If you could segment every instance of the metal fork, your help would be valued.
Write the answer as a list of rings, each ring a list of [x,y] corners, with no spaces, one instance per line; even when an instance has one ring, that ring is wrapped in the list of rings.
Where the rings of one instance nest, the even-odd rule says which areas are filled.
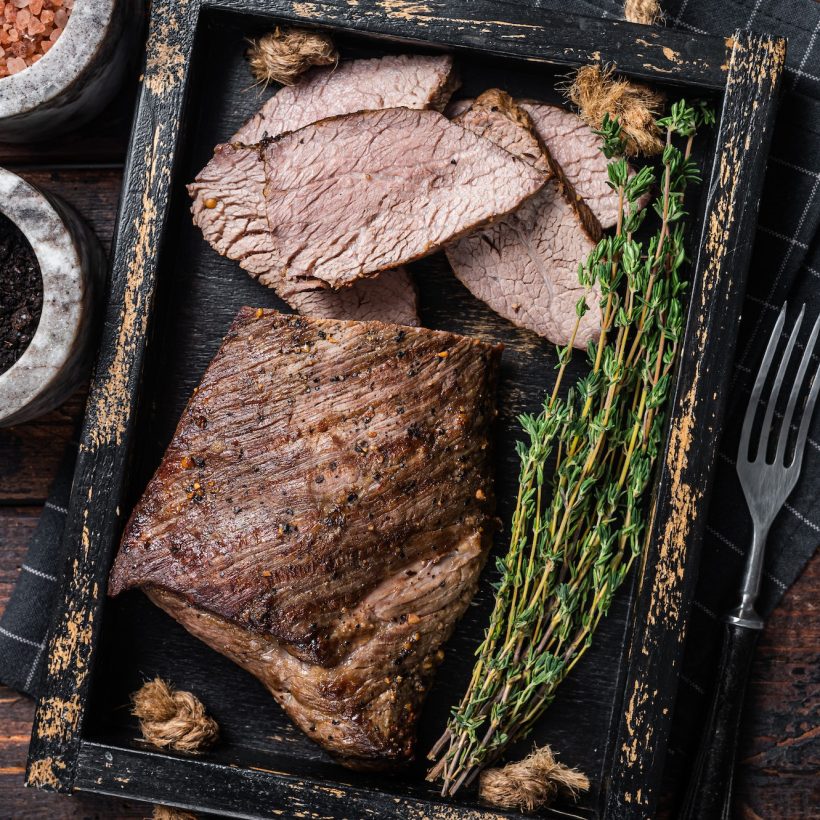
[[[738,732],[748,674],[759,634],[765,624],[755,608],[760,588],[765,546],[770,527],[794,488],[799,476],[810,423],[820,388],[820,368],[815,369],[791,457],[787,451],[790,432],[820,329],[820,316],[816,320],[802,356],[777,436],[773,461],[768,461],[777,403],[805,313],[804,305],[788,339],[766,402],[759,440],[754,451],[750,452],[751,435],[761,398],[786,320],[786,307],[784,303],[770,338],[755,382],[745,416],[739,444],[736,467],[753,523],[753,542],[746,561],[739,605],[725,616],[723,647],[710,711],[681,815],[684,820],[729,820]]]

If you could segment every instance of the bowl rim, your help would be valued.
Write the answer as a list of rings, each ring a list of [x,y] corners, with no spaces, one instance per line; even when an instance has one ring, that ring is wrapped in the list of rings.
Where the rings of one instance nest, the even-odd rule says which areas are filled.
[[[87,286],[81,257],[70,229],[60,211],[43,191],[10,171],[0,168],[0,195],[20,186],[27,195],[25,207],[14,209],[14,197],[0,196],[0,212],[16,225],[31,246],[41,274],[43,293],[42,311],[35,332],[26,350],[10,368],[0,374],[0,425],[8,418],[12,418],[43,396],[61,373],[76,349],[82,328],[83,313],[85,308],[83,297]],[[43,248],[43,231],[47,229],[51,247]]]
[[[58,97],[81,76],[100,48],[113,16],[116,0],[76,0],[65,28],[54,44],[36,63],[17,73],[0,79],[0,119],[30,112]]]

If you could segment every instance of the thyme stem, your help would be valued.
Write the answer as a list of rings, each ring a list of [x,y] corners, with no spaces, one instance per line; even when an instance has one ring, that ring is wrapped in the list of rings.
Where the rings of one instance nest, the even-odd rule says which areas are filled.
[[[586,297],[597,282],[601,292],[602,324],[598,339],[588,350],[589,372],[561,395],[572,353],[572,344],[560,351],[556,381],[539,414],[520,417],[529,442],[516,445],[521,469],[508,553],[496,563],[500,577],[494,608],[467,691],[430,756],[436,762],[427,779],[443,779],[443,794],[453,794],[502,754],[508,743],[526,734],[553,700],[556,689],[591,644],[592,635],[645,543],[644,501],[661,443],[663,412],[683,324],[681,268],[685,265],[683,196],[688,183],[700,179],[690,156],[696,128],[714,121],[709,110],[680,102],[657,125],[666,135],[660,196],[652,205],[661,225],[646,242],[634,239],[649,209],[639,205],[656,179],[648,166],[632,176],[623,156],[624,145],[619,123],[605,118],[600,131],[609,163],[610,185],[618,196],[619,212],[614,234],[603,238],[578,271],[587,294],[579,301],[573,341],[586,307]],[[546,463],[555,450],[558,459],[552,476],[546,476]],[[676,146],[676,137],[687,138],[683,151]]]

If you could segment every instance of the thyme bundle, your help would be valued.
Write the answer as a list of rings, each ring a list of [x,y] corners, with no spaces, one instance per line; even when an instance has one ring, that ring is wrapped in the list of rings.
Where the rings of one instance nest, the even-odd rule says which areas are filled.
[[[560,390],[572,353],[572,343],[559,351],[557,380],[540,413],[520,417],[528,442],[519,442],[520,476],[509,550],[497,563],[496,603],[465,695],[429,758],[436,761],[427,778],[443,780],[442,794],[450,796],[501,755],[508,744],[526,735],[554,698],[557,687],[590,646],[592,635],[646,541],[645,496],[662,441],[664,408],[683,327],[684,194],[688,184],[699,181],[698,168],[690,157],[695,131],[714,120],[709,109],[680,101],[656,124],[665,137],[658,197],[652,205],[661,227],[646,241],[635,237],[649,210],[639,204],[656,182],[652,168],[645,167],[631,177],[625,157],[626,140],[618,121],[605,116],[600,130],[611,186],[619,197],[620,213],[614,235],[604,237],[578,271],[587,290],[599,282],[603,319],[599,339],[588,347],[589,372],[561,397]],[[578,303],[576,328],[587,307],[583,297]],[[557,462],[551,477],[546,474],[547,462],[554,453]]]

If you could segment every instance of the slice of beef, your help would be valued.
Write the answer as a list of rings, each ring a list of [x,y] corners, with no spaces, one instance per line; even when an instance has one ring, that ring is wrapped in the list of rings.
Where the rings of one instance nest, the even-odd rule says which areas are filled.
[[[565,195],[576,211],[590,237],[597,241],[602,233],[602,225],[594,208],[590,207],[575,185],[578,175],[575,165],[569,164],[569,172],[563,167],[551,145],[544,138],[524,106],[499,89],[489,89],[475,100],[463,99],[454,101],[444,111],[448,117],[478,133],[489,126],[481,119],[487,117],[482,112],[496,108],[522,126],[518,139],[524,139],[521,135],[525,129],[528,133],[528,139],[538,143],[544,159],[537,163],[538,167],[546,165],[563,187]],[[574,156],[574,152],[587,150],[588,146],[582,143],[577,149],[561,143],[561,156]],[[504,126],[497,126],[498,132],[494,136],[503,139]],[[515,133],[507,133],[507,139],[516,140]],[[518,156],[514,147],[503,146]],[[606,163],[604,163],[604,184],[607,178]],[[493,134],[481,134],[496,141]],[[469,117],[469,127],[463,121],[465,116]],[[587,182],[582,175],[581,183]]]
[[[534,101],[518,100],[518,104],[530,117],[538,136],[549,152],[553,169],[572,193],[588,206],[601,228],[605,229],[615,226],[618,216],[618,198],[608,183],[607,160],[601,150],[601,138],[575,114],[559,106]],[[468,110],[473,101],[469,99],[458,99],[450,103],[445,110],[446,115],[454,119]],[[580,215],[591,235],[595,236],[595,226],[582,211]],[[649,197],[645,197],[639,204],[643,207]]]
[[[464,128],[492,142],[532,166],[550,176],[552,172],[548,154],[537,133],[529,117],[506,92],[496,89],[488,89],[476,99],[469,102],[469,106],[453,116],[454,121]]]
[[[189,403],[159,467],[129,519],[109,581],[111,595],[139,586],[194,634],[260,678],[295,722],[326,748],[353,766],[398,762],[411,756],[418,709],[430,684],[440,650],[472,596],[492,537],[494,501],[490,471],[489,433],[500,354],[498,346],[447,333],[368,322],[317,320],[246,308],[241,311]]]
[[[244,269],[256,277],[269,276],[275,280],[274,274],[282,267],[272,243],[264,205],[265,171],[257,152],[239,144],[222,144],[215,148],[213,158],[187,188],[192,200],[193,221],[201,230],[205,239],[221,255],[239,262]],[[287,300],[287,294],[279,294]]]
[[[415,283],[407,269],[403,266],[384,271],[375,277],[356,281],[350,287],[335,291],[326,287],[298,291],[290,297],[290,303],[300,314],[318,318],[342,318],[363,321],[378,321],[408,326],[420,326],[418,311],[418,293]]]
[[[301,314],[323,318],[374,320],[414,326],[419,324],[416,287],[411,277],[404,268],[387,271],[372,279],[359,281],[343,292],[334,292],[320,280],[292,282],[283,275],[283,267],[277,256],[265,213],[264,188],[264,167],[257,153],[239,145],[226,144],[217,147],[212,160],[188,188],[194,198],[192,208],[195,221],[202,229],[204,237],[218,253],[236,261],[263,284],[273,288],[280,297]]]
[[[373,319],[410,325],[419,325],[415,304],[415,286],[406,271],[387,273],[354,287],[354,294],[333,295],[320,280],[295,284],[286,279],[271,242],[264,204],[264,172],[260,163],[237,143],[249,144],[299,128],[326,117],[370,109],[399,106],[411,108],[442,107],[458,83],[451,56],[398,56],[346,62],[335,68],[316,69],[304,76],[296,85],[282,88],[235,134],[230,143],[217,146],[212,159],[188,187],[194,220],[216,252],[239,262],[244,269],[270,287],[293,308],[306,315],[352,319]]]
[[[459,84],[452,56],[399,55],[343,62],[337,67],[313,69],[292,86],[281,88],[234,136],[230,142],[257,143],[263,139],[298,129],[321,119],[359,111],[398,107],[443,109]]]
[[[584,199],[604,229],[616,225],[618,215],[618,197],[608,183],[607,160],[601,150],[601,138],[575,114],[558,106],[523,101],[519,104],[530,116],[539,135],[576,193]]]
[[[569,344],[576,319],[576,305],[584,292],[578,281],[577,267],[595,245],[583,230],[576,214],[564,197],[556,180],[551,179],[540,194],[528,201],[503,222],[470,236],[447,248],[447,257],[457,277],[476,296],[500,315],[517,325],[531,330],[559,345]],[[582,320],[574,342],[575,347],[583,348],[600,333],[601,315],[597,289],[587,297],[588,312]]]
[[[456,276],[476,296],[502,316],[561,345],[574,341],[575,346],[584,347],[601,331],[600,292],[596,287],[587,296],[587,312],[573,341],[572,334],[576,320],[576,305],[585,292],[578,279],[578,265],[584,261],[595,245],[560,179],[553,175],[541,191],[504,219],[447,247],[446,254]],[[549,159],[527,114],[504,92],[492,90],[480,96],[470,109],[457,117],[457,122],[489,139],[539,168],[549,165]]]
[[[321,279],[335,289],[434,252],[445,243],[509,213],[544,185],[545,174],[502,149],[449,121],[437,111],[394,108],[327,119],[263,144],[268,222],[272,227],[276,249],[290,280]]]

